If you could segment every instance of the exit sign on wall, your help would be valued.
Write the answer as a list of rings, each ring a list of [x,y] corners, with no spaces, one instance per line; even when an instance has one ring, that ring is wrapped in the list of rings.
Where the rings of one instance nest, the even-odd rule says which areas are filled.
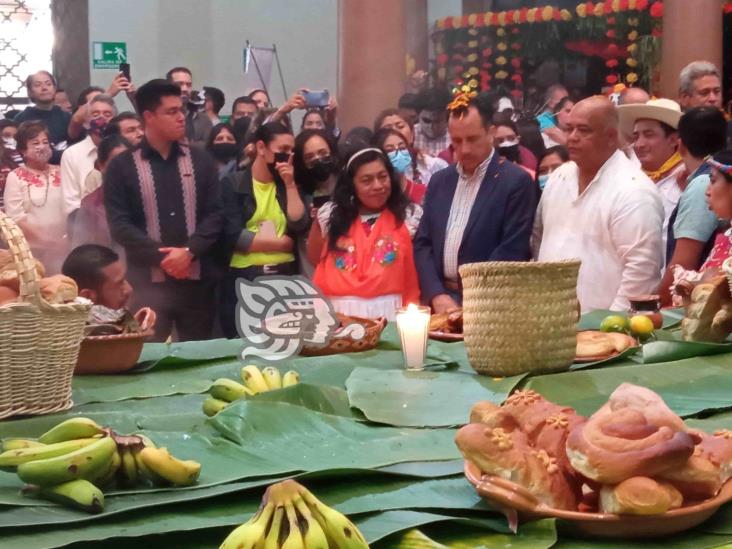
[[[125,42],[93,42],[92,55],[93,69],[118,69],[120,63],[127,63],[127,48]]]

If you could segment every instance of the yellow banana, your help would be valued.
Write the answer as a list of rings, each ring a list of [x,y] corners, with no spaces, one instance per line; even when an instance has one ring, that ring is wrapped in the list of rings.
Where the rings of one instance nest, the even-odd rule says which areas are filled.
[[[276,507],[268,533],[266,535],[265,541],[263,549],[280,549],[279,539],[285,513],[285,508],[281,505]]]
[[[302,497],[297,494],[293,500],[296,509],[305,521],[305,528],[303,534],[304,545],[306,549],[329,549],[329,544],[324,530],[313,516]]]
[[[75,417],[62,422],[51,429],[39,437],[39,442],[46,444],[50,444],[75,439],[92,437],[96,435],[104,433],[104,429],[91,419],[82,417]]]
[[[17,471],[19,477],[25,482],[42,486],[55,485],[81,478],[91,478],[98,477],[101,471],[105,471],[110,467],[110,463],[117,448],[115,441],[110,437],[105,437],[95,440],[86,446],[70,453],[63,455],[46,459],[42,459],[20,464]]]
[[[282,383],[283,388],[298,384],[300,381],[300,377],[299,373],[293,370],[290,370],[283,376]]]
[[[141,449],[139,453],[143,463],[150,472],[167,482],[177,486],[186,486],[195,484],[199,476],[201,467],[200,463],[190,460],[185,461],[177,459],[168,452],[166,448],[146,448]]]
[[[292,502],[288,501],[285,505],[285,510],[287,515],[289,527],[289,531],[288,535],[281,545],[281,549],[304,549],[304,542],[302,534],[299,528],[299,522]]]
[[[329,544],[340,549],[368,549],[368,545],[360,532],[357,528],[346,516],[322,503],[308,490],[302,489],[301,494],[312,514],[324,531],[327,537]]]
[[[217,414],[228,406],[229,402],[212,397],[207,397],[203,403],[203,411],[207,416],[211,417]]]
[[[29,439],[14,438],[10,438],[2,440],[2,451],[4,452],[12,450],[17,450],[27,448],[44,446],[44,444],[35,440]]]
[[[139,434],[131,435],[140,438],[142,441],[144,446],[147,447],[156,448],[155,444],[150,438],[145,435],[141,434],[137,433]]]
[[[262,369],[262,375],[270,391],[271,390],[276,390],[282,388],[282,377],[280,371],[274,367],[270,366]]]
[[[65,455],[85,447],[99,440],[92,438],[85,438],[72,440],[46,445],[42,444],[38,446],[31,447],[14,450],[9,450],[0,454],[0,467],[8,467],[17,466],[32,461],[46,459]]]
[[[131,448],[123,448],[120,453],[121,457],[121,462],[120,475],[122,483],[127,486],[134,486],[138,483],[139,475],[137,464]]]
[[[137,449],[133,451],[133,455],[140,475],[140,479],[152,482],[156,480],[157,476],[153,473],[147,467],[144,463],[140,454],[142,449]]]
[[[228,402],[232,402],[239,399],[255,395],[254,391],[235,381],[227,378],[220,378],[215,381],[211,387],[210,391],[211,397]]]
[[[47,499],[78,508],[93,513],[99,513],[103,511],[104,505],[104,496],[101,490],[96,486],[90,482],[84,479],[77,479],[65,483],[40,489],[39,495]]]
[[[253,365],[247,365],[242,368],[241,373],[241,377],[247,388],[256,393],[266,392],[270,390],[261,372],[257,366]]]
[[[264,537],[269,520],[273,513],[274,506],[271,502],[262,507],[245,523],[233,530],[221,544],[219,549],[255,549]]]

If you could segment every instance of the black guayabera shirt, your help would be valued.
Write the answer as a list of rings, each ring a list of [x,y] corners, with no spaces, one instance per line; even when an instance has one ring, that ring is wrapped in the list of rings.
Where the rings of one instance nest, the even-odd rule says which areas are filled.
[[[180,144],[174,142],[168,158],[164,158],[143,139],[140,146],[143,158],[150,162],[158,208],[161,242],[155,242],[148,235],[138,173],[131,151],[127,151],[114,158],[108,165],[104,179],[104,199],[110,231],[113,239],[125,248],[131,279],[149,282],[150,268],[159,265],[165,255],[157,250],[161,247],[188,247],[193,255],[202,262],[202,268],[213,251],[221,233],[223,222],[219,180],[215,163],[206,151],[195,146],[190,148],[196,191],[196,229],[190,236],[186,227],[183,191],[183,185],[178,166],[178,156],[183,152]]]

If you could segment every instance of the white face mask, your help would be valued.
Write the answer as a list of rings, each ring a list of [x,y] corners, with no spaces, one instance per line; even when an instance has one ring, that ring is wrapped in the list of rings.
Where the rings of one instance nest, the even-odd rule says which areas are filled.
[[[5,148],[11,149],[15,150],[17,148],[17,144],[15,139],[11,137],[5,137],[4,136],[3,141]]]

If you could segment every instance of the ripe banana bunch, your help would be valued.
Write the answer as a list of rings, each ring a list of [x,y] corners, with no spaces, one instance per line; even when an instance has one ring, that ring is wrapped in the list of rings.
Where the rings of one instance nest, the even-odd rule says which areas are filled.
[[[293,370],[286,372],[283,377],[277,367],[266,367],[261,370],[255,365],[247,365],[242,368],[241,375],[242,383],[226,378],[220,378],[214,382],[209,391],[210,396],[203,402],[203,412],[210,417],[215,415],[227,407],[231,402],[257,394],[296,385],[300,381],[299,374]]]
[[[123,486],[133,486],[145,482],[151,482],[158,485],[188,486],[196,482],[200,473],[200,464],[194,461],[181,461],[174,457],[164,448],[157,448],[149,438],[143,435],[119,435],[87,418],[72,418],[61,423],[42,435],[38,440],[26,439],[7,439],[2,441],[3,451],[0,455],[0,468],[13,471],[27,484],[22,493],[32,494],[95,513],[103,511],[104,497],[101,489],[116,482]]]
[[[218,549],[368,549],[368,545],[360,532],[346,516],[322,503],[307,489],[292,479],[270,486],[266,491],[259,509],[251,519],[231,532]]]

